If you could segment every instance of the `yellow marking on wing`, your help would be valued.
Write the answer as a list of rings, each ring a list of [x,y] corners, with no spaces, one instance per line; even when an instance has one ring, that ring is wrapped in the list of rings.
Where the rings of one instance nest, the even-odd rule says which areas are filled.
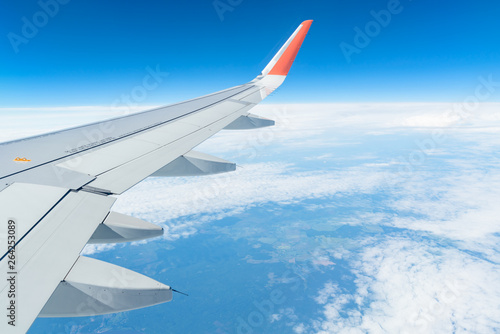
[[[26,158],[23,158],[17,157],[17,158],[13,160],[16,162],[29,162],[32,161]]]

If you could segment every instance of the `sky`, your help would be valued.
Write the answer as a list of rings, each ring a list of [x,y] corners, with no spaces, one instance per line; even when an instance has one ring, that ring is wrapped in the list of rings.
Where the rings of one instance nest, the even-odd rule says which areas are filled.
[[[162,74],[157,86],[135,102],[141,105],[162,105],[206,94],[250,81],[261,71],[286,39],[303,20],[311,19],[315,21],[284,87],[275,93],[269,102],[279,103],[326,102],[460,102],[473,93],[480,77],[492,76],[492,82],[500,81],[500,4],[495,1],[458,2],[421,0],[381,1],[259,1],[255,0],[179,1],[115,1],[44,0],[19,2],[5,1],[1,2],[0,39],[0,108],[81,106],[125,104],[122,96],[130,93],[154,69]],[[494,94],[487,102],[500,101],[499,94]]]

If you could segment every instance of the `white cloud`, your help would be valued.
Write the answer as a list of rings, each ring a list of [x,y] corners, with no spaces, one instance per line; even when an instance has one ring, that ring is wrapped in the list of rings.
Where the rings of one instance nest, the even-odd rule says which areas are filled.
[[[101,252],[110,250],[115,248],[117,246],[114,244],[87,244],[81,254],[84,255],[90,255]]]
[[[445,248],[423,240],[416,241],[408,238],[391,238],[379,244],[365,248],[357,261],[353,265],[353,270],[356,274],[356,288],[354,292],[346,291],[331,282],[326,283],[315,298],[316,302],[322,306],[323,318],[298,326],[296,332],[301,332],[305,328],[310,328],[310,332],[325,333],[463,333],[493,333],[500,325],[500,287],[497,283],[500,279],[500,266],[464,253],[456,249]]]
[[[304,172],[296,171],[293,165],[276,163],[249,164],[233,173],[216,176],[168,179],[154,178],[148,179],[121,196],[115,204],[114,210],[127,214],[137,216],[154,223],[163,224],[167,238],[177,238],[195,233],[198,226],[205,223],[231,215],[259,204],[268,202],[287,203],[292,203],[306,199],[327,197],[339,193],[347,194],[352,193],[371,193],[384,181],[383,174],[372,171],[365,171],[354,168],[342,171]],[[185,220],[179,218],[187,216],[204,214],[193,219]]]
[[[402,125],[410,127],[445,127],[454,125],[460,122],[461,118],[457,115],[453,115],[439,114],[438,115],[432,114],[427,114],[423,115],[412,116],[403,121]]]
[[[498,200],[500,196],[500,169],[485,169],[480,166],[475,166],[464,169],[459,168],[445,176],[440,176],[435,173],[422,173],[412,179],[403,179],[394,184],[393,192],[397,195],[387,205],[400,214],[378,222],[380,224],[419,231],[423,231],[444,239],[453,241],[457,246],[472,251],[479,252],[493,261],[498,262],[500,258],[499,248],[500,234],[500,219],[498,213]]]

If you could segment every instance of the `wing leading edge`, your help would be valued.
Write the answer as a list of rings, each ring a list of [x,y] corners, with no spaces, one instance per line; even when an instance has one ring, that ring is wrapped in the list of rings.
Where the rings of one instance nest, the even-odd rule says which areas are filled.
[[[149,176],[204,175],[232,171],[236,167],[232,163],[191,150],[222,129],[249,129],[273,125],[273,121],[250,114],[249,111],[283,83],[313,21],[305,21],[296,30],[259,76],[249,83],[191,100],[139,113],[48,134],[0,144],[0,218],[4,227],[0,234],[0,269],[8,277],[0,283],[1,299],[8,312],[7,320],[0,323],[0,333],[25,333],[38,316],[86,316],[117,312],[148,306],[172,300],[172,288],[128,270],[125,275],[130,281],[116,280],[123,268],[81,257],[80,252],[87,243],[130,241],[159,235],[158,229],[146,222],[111,212],[115,197]]]

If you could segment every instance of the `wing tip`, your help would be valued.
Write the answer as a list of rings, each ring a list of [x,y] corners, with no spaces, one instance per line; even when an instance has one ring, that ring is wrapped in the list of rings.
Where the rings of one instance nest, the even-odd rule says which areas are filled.
[[[315,20],[306,20],[302,22],[301,25],[310,27],[311,25],[314,21]]]
[[[313,20],[306,20],[301,23],[292,37],[294,38],[287,42],[288,45],[274,65],[266,74],[272,75],[287,76],[290,69],[304,41],[313,22]]]

